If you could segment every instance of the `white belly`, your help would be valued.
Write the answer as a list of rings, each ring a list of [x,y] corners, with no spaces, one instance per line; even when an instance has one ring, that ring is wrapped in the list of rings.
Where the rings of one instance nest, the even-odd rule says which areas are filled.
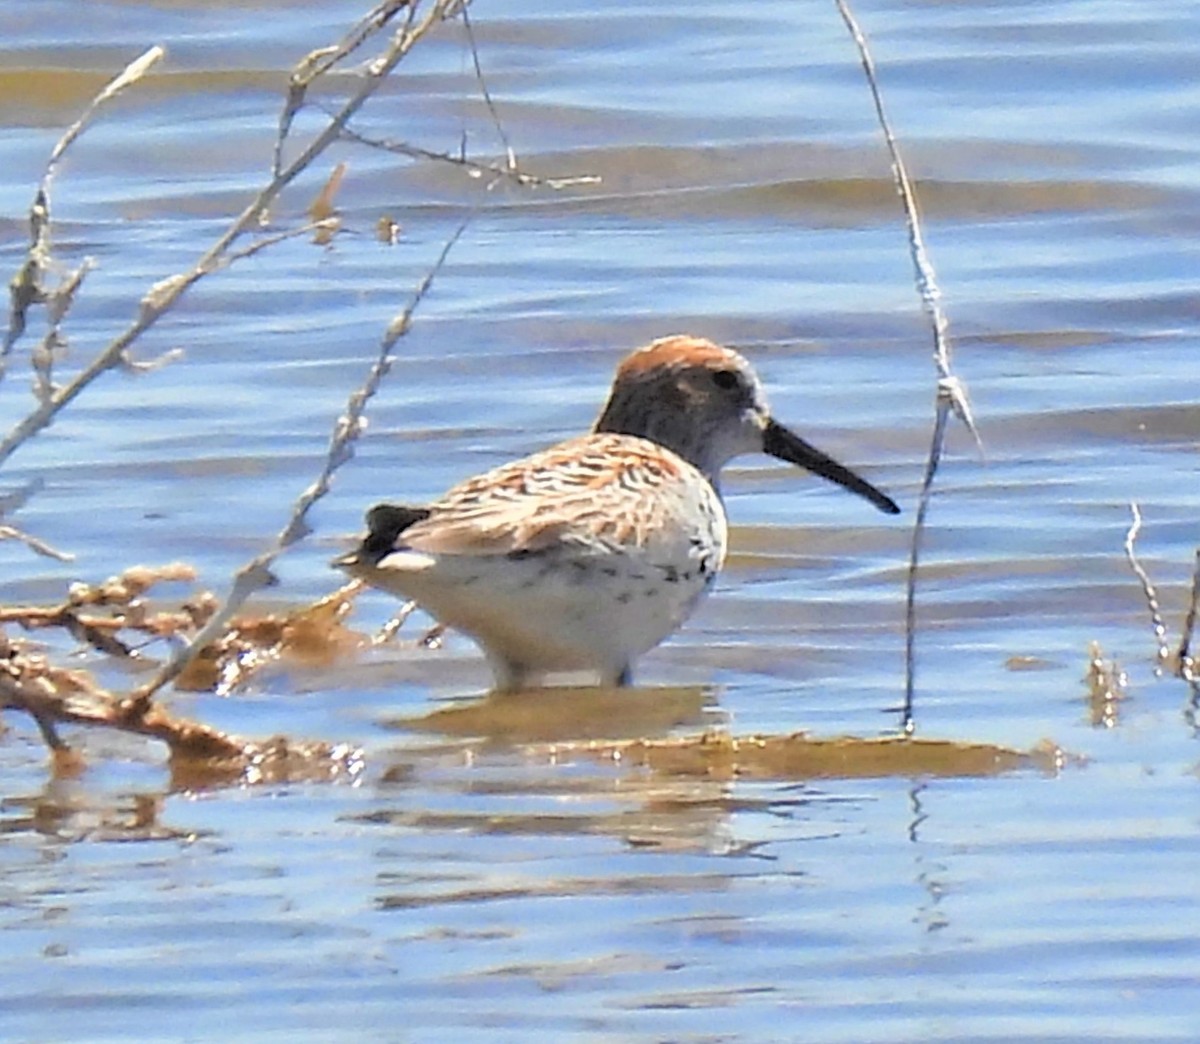
[[[414,600],[443,623],[476,639],[496,666],[517,677],[586,670],[608,681],[617,678],[642,654],[655,647],[682,625],[710,588],[724,559],[726,543],[724,511],[713,493],[713,512],[688,513],[687,524],[670,526],[670,539],[655,540],[650,547],[600,548],[564,547],[512,555],[435,555],[401,550],[386,557],[380,567],[359,574],[373,584]]]
[[[352,572],[373,585],[414,600],[443,623],[473,637],[485,650],[503,687],[517,687],[545,674],[589,671],[605,682],[625,680],[634,661],[678,629],[710,588],[725,558],[726,522],[723,505],[711,484],[686,462],[668,456],[660,466],[614,472],[588,499],[576,481],[568,496],[557,500],[551,487],[532,486],[525,472],[493,476],[483,493],[468,484],[445,511],[448,536],[439,541],[437,504],[411,546],[351,567]],[[633,439],[626,451],[637,460],[664,452]],[[503,502],[509,513],[475,501],[500,498],[496,488],[506,492]],[[505,540],[503,524],[533,535]],[[530,498],[538,505],[535,513],[510,507]]]
[[[407,593],[439,620],[474,637],[489,653],[538,672],[593,671],[605,676],[614,675],[669,636],[687,619],[711,585],[720,562],[716,555],[675,563],[651,562],[639,556],[568,556],[557,552],[513,558],[439,559],[435,568],[408,576]]]

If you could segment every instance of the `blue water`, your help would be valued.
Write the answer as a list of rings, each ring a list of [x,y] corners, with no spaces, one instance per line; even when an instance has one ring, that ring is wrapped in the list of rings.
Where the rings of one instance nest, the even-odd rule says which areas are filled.
[[[8,713],[0,746],[0,1037],[15,1040],[1193,1040],[1200,1007],[1200,919],[1195,912],[1197,735],[1183,682],[1156,678],[1148,610],[1121,550],[1134,498],[1147,520],[1138,545],[1176,640],[1199,536],[1195,293],[1200,217],[1196,10],[1188,3],[858,3],[922,207],[926,234],[986,451],[953,427],[929,519],[918,607],[918,735],[1028,749],[1049,738],[1085,762],[988,778],[695,779],[544,744],[549,708],[524,724],[405,725],[484,691],[488,672],[463,638],[433,652],[402,645],[320,669],[280,668],[237,695],[173,694],[172,707],[243,735],[343,741],[366,751],[355,781],[173,789],[162,747],[131,738],[68,731],[89,765],[80,778],[54,778],[32,723]],[[330,249],[293,239],[203,282],[138,345],[139,358],[182,347],[185,360],[137,378],[109,374],[5,464],[4,485],[40,477],[46,485],[11,521],[77,557],[63,565],[0,542],[4,604],[56,601],[73,579],[99,580],[138,562],[190,561],[213,591],[271,541],[320,465],[332,424],[366,371],[382,332],[468,209],[477,212],[420,309],[355,452],[259,606],[293,608],[336,585],[328,565],[378,498],[429,498],[459,479],[590,425],[620,356],[656,335],[687,330],[742,347],[762,373],[778,416],[902,500],[899,521],[763,460],[741,460],[727,481],[733,556],[715,594],[681,633],[639,665],[646,715],[555,720],[558,738],[691,735],[715,724],[737,733],[876,736],[894,726],[903,683],[903,568],[930,435],[934,371],[889,168],[856,56],[832,2],[603,6],[587,0],[547,9],[481,0],[470,11],[489,88],[521,164],[538,175],[599,175],[599,184],[492,190],[455,168],[340,144],[272,208],[273,229],[297,225],[337,161],[349,164],[337,201],[345,230]],[[150,284],[195,262],[264,180],[288,70],[363,13],[356,5],[98,3],[0,4],[0,260],[11,274],[25,251],[25,214],[52,143],[111,75],[153,42],[170,52],[158,74],[120,98],[71,150],[53,184],[54,254],[64,268],[97,258],[68,322],[68,375],[127,323]],[[354,124],[363,133],[494,160],[502,154],[458,28],[418,49]],[[1109,727],[1092,726],[1083,678],[1093,640],[1130,675]],[[4,430],[30,409],[26,338],[0,391]],[[354,621],[369,630],[394,607],[368,594]],[[382,216],[401,224],[397,246],[376,240]],[[345,78],[321,97],[331,105],[355,84]]]

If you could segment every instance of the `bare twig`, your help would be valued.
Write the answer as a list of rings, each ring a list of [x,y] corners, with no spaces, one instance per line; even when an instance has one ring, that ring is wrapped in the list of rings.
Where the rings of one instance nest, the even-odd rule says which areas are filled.
[[[915,731],[914,711],[916,615],[916,585],[918,565],[930,500],[929,492],[940,461],[948,418],[948,410],[939,408],[936,412],[924,477],[912,534],[906,581],[905,661],[906,665],[904,704],[902,710],[901,729],[904,734],[910,735]]]
[[[340,62],[355,52],[391,22],[400,11],[407,9],[407,29],[415,16],[417,5],[406,0],[384,0],[364,16],[337,44],[313,50],[297,63],[289,79],[289,90],[280,118],[274,153],[272,175],[277,178],[283,174],[283,149],[295,116],[305,103],[309,86],[319,77],[327,74]]]
[[[297,157],[278,171],[191,269],[157,282],[143,297],[136,318],[69,382],[58,389],[14,427],[0,443],[0,464],[7,460],[17,448],[52,421],[53,417],[104,372],[127,365],[129,347],[161,318],[191,286],[201,278],[229,263],[231,246],[245,232],[258,226],[273,200],[340,136],[341,130],[415,44],[434,27],[461,10],[464,0],[433,0],[423,17],[418,17],[419,0],[409,0],[407,20],[394,35],[384,53],[367,65],[360,86],[330,121],[301,151]],[[393,8],[395,4],[383,4],[377,11]],[[254,247],[232,256],[247,255]]]
[[[487,86],[482,68],[471,22],[465,7],[461,16],[471,55],[476,78],[480,91],[493,122],[494,128],[504,148],[509,172],[516,171],[518,166],[515,152],[508,138],[493,99]]]
[[[47,399],[55,392],[52,371],[55,359],[64,352],[67,342],[61,326],[73,303],[84,278],[96,266],[91,259],[85,259],[75,271],[69,274],[55,291],[46,297],[47,331],[41,343],[33,352],[32,362],[35,378],[35,395],[41,402]]]
[[[369,137],[347,126],[342,129],[342,137],[371,147],[418,159],[424,159],[447,163],[461,167],[474,177],[490,174],[506,177],[523,186],[547,186],[553,188],[599,183],[601,179],[594,174],[545,179],[520,171],[515,151],[508,137],[483,72],[473,28],[466,5],[460,11],[479,89],[505,153],[505,164],[475,162],[467,158],[465,137],[458,155],[423,148],[407,143]],[[326,106],[317,106],[328,115],[334,115]]]
[[[1156,590],[1148,574],[1139,562],[1135,552],[1135,543],[1142,524],[1142,517],[1137,502],[1131,502],[1130,506],[1133,520],[1127,533],[1124,543],[1124,549],[1130,566],[1141,584],[1151,617],[1152,627],[1157,649],[1156,675],[1161,675],[1163,669],[1170,665],[1171,655],[1167,640],[1167,630],[1163,620]]]
[[[254,558],[235,573],[232,588],[221,607],[186,647],[181,648],[149,682],[139,688],[131,698],[148,704],[157,691],[180,675],[198,650],[219,639],[233,616],[253,593],[276,582],[269,568],[284,550],[308,534],[307,512],[328,491],[333,473],[352,456],[352,447],[362,428],[365,408],[391,367],[394,344],[408,331],[413,313],[427,293],[451,250],[467,226],[465,220],[447,241],[434,264],[419,283],[406,306],[389,324],[382,338],[378,354],[361,387],[350,396],[346,412],[335,424],[323,466],[317,478],[298,498],[289,519],[270,548]]]
[[[416,601],[409,601],[402,603],[399,608],[379,630],[372,638],[372,645],[381,645],[393,640],[407,620],[418,607]]]
[[[1196,691],[1200,681],[1195,670],[1195,663],[1190,651],[1198,613],[1200,609],[1200,548],[1195,554],[1189,607],[1183,624],[1181,640],[1177,655],[1180,674]]]
[[[1170,669],[1174,675],[1187,683],[1192,691],[1191,708],[1188,715],[1194,726],[1200,718],[1200,675],[1196,670],[1196,663],[1191,651],[1197,619],[1200,614],[1200,548],[1195,551],[1189,605],[1183,621],[1180,641],[1176,651],[1172,653],[1155,588],[1147,572],[1141,565],[1135,553],[1135,543],[1142,524],[1142,518],[1138,505],[1130,502],[1133,521],[1127,533],[1124,546],[1127,559],[1142,587],[1151,618],[1157,649],[1155,674],[1160,677],[1165,669]]]
[[[910,250],[916,285],[932,328],[935,364],[937,371],[936,413],[932,446],[925,473],[910,554],[907,584],[906,680],[901,729],[908,736],[914,731],[915,647],[915,592],[922,532],[945,437],[947,413],[952,410],[971,433],[982,454],[982,442],[973,418],[965,385],[952,371],[947,318],[941,304],[941,292],[925,245],[915,193],[905,164],[886,114],[866,38],[845,0],[834,1],[855,43],[870,90],[875,110],[891,159],[893,178],[905,212]]]
[[[24,544],[36,553],[43,556],[66,562],[74,560],[74,555],[57,549],[48,543],[9,524],[0,524],[0,540],[15,539]]]
[[[1118,724],[1121,703],[1127,698],[1128,677],[1115,661],[1106,660],[1099,643],[1094,641],[1090,644],[1088,665],[1084,680],[1086,686],[1090,722],[1093,726],[1111,729]]]
[[[515,167],[472,160],[463,156],[427,149],[407,143],[368,136],[351,127],[344,127],[342,133],[344,138],[366,146],[414,158],[446,163],[463,168],[471,177],[480,177],[486,174],[509,179],[522,186],[545,186],[553,189],[601,183],[600,175],[589,174],[554,177],[543,177],[530,174]]]
[[[243,248],[230,252],[223,257],[214,261],[210,271],[215,271],[228,266],[237,261],[253,256],[265,249],[287,240],[305,236],[312,232],[335,232],[339,223],[336,218],[330,217],[310,222],[304,225],[261,238]]]
[[[48,194],[40,188],[31,207],[29,217],[31,242],[25,263],[10,283],[10,311],[9,324],[3,344],[0,348],[0,380],[7,370],[7,359],[12,347],[26,329],[28,312],[31,307],[44,301],[43,277],[50,260],[49,230],[50,216]]]
[[[32,305],[46,300],[47,294],[43,286],[43,277],[50,260],[49,232],[50,226],[50,187],[59,162],[69,147],[85,130],[98,110],[122,91],[144,77],[166,54],[162,46],[155,46],[145,52],[131,63],[98,93],[83,114],[64,133],[52,151],[30,210],[31,242],[24,265],[10,284],[11,300],[9,326],[0,351],[0,380],[9,353],[26,328],[28,310]]]
[[[904,208],[915,280],[924,307],[931,321],[934,344],[934,358],[939,377],[938,400],[950,406],[975,439],[981,453],[982,443],[973,419],[965,386],[951,371],[951,355],[948,334],[949,323],[941,304],[941,291],[925,245],[915,193],[901,153],[887,117],[878,85],[874,64],[864,34],[845,0],[834,0],[855,42],[871,93],[877,117],[890,155],[894,180]]]
[[[0,535],[0,539],[15,539],[23,543],[36,553],[62,561],[73,561],[74,555],[55,548],[47,542],[28,533],[11,524],[0,521]],[[44,487],[44,480],[37,478],[21,486],[0,495],[0,520],[5,518],[20,509],[30,498]]]
[[[378,646],[393,641],[406,621],[419,606],[416,601],[409,601],[402,604],[399,608],[371,639],[371,645]],[[425,631],[417,641],[416,645],[426,649],[438,649],[442,647],[444,636],[448,628],[444,624],[436,623]]]
[[[142,298],[137,319],[66,384],[55,387],[40,399],[36,407],[11,429],[0,443],[0,464],[35,434],[51,423],[54,417],[98,377],[110,369],[138,371],[159,366],[177,357],[178,353],[167,353],[149,364],[136,362],[128,352],[133,343],[174,305],[184,291],[205,276],[288,238],[308,233],[323,223],[315,223],[264,238],[238,251],[228,251],[232,240],[225,241],[220,251],[210,250],[192,270],[169,277],[154,284]]]
[[[21,486],[0,494],[0,516],[6,516],[18,510],[26,504],[30,499],[44,488],[45,480],[39,476],[32,479]]]

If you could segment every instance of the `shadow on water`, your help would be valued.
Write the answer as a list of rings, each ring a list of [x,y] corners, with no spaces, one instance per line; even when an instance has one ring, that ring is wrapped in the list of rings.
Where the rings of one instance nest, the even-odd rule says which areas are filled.
[[[1026,752],[988,743],[892,736],[878,737],[783,735],[736,736],[717,721],[711,687],[557,689],[479,696],[413,716],[387,719],[384,726],[418,741],[378,754],[379,804],[353,821],[423,834],[508,838],[607,837],[634,851],[754,855],[763,844],[747,822],[800,822],[823,834],[836,806],[851,799],[843,788],[818,785],[833,780],[901,779],[917,789],[933,778],[983,778],[1015,773],[1055,774],[1072,760],[1049,742]],[[706,890],[694,872],[674,881],[661,867],[643,875],[555,874],[545,880],[482,881],[432,873],[387,877],[376,900],[381,910],[403,910],[556,896]],[[725,870],[712,874],[714,889],[729,886]]]
[[[600,739],[631,739],[644,736],[659,736],[675,728],[702,725],[711,714],[714,692],[700,685],[648,689],[591,687],[542,689],[511,693],[492,693],[452,702],[421,715],[391,719],[384,723],[388,728],[482,741],[486,745],[509,747],[539,743],[569,743]]]
[[[477,753],[500,749],[518,750],[533,758],[585,757],[663,776],[687,778],[800,780],[817,778],[936,777],[978,777],[1028,769],[1055,773],[1071,759],[1049,740],[1027,751],[982,742],[898,736],[857,737],[853,736],[817,737],[803,733],[737,736],[717,724],[699,733],[673,735],[672,730],[714,720],[713,689],[699,686],[627,689],[588,688],[546,689],[515,693],[493,693],[438,708],[423,715],[387,720],[387,728],[471,741]]]

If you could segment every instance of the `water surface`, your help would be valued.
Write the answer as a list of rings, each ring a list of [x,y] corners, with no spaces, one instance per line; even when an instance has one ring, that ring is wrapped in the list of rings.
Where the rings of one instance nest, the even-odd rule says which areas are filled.
[[[734,550],[716,593],[682,633],[641,663],[636,703],[605,713],[535,704],[524,719],[444,716],[485,691],[487,671],[465,639],[434,652],[403,646],[320,671],[279,670],[236,698],[178,693],[173,706],[243,735],[329,739],[363,747],[366,768],[356,781],[178,790],[153,743],[81,734],[90,767],[79,779],[54,778],[32,723],[10,714],[0,745],[0,1033],[5,1039],[728,1040],[1193,1040],[1200,1007],[1196,732],[1185,684],[1155,678],[1150,615],[1121,550],[1133,499],[1147,518],[1139,546],[1173,633],[1182,619],[1199,531],[1196,289],[1200,195],[1198,20],[1192,3],[860,3],[892,122],[910,163],[986,454],[953,430],[931,513],[921,594],[917,703],[920,736],[1029,749],[1048,738],[1087,763],[985,776],[883,773],[870,778],[698,778],[546,743],[703,732],[876,736],[894,727],[903,684],[903,566],[930,434],[934,372],[889,169],[856,57],[832,3],[535,5],[481,0],[471,8],[481,59],[508,138],[531,173],[600,177],[562,190],[483,185],[459,169],[341,144],[273,209],[278,229],[299,222],[336,161],[349,164],[337,202],[347,231],[328,249],[295,239],[203,283],[138,346],[143,357],[183,347],[187,360],[141,378],[106,377],[6,465],[6,482],[46,482],[15,522],[78,557],[60,565],[3,542],[4,601],[55,600],[72,579],[97,580],[135,563],[187,559],[215,589],[270,540],[319,466],[330,430],[390,320],[468,209],[479,208],[403,344],[354,459],[314,514],[315,535],[282,560],[267,606],[301,604],[335,585],[327,564],[379,497],[433,497],[453,481],[587,427],[622,354],[654,336],[686,330],[742,347],[763,374],[778,415],[902,501],[900,520],[764,460],[743,460],[726,481]],[[264,180],[288,70],[363,13],[352,3],[108,3],[0,4],[0,259],[11,273],[24,257],[27,209],[52,143],[111,75],[154,42],[170,51],[158,73],[120,99],[70,152],[54,183],[55,252],[64,267],[98,259],[70,318],[68,373],[122,328],[152,282],[192,264]],[[364,134],[493,159],[502,155],[459,27],[420,47],[354,124]],[[1092,641],[1129,672],[1128,698],[1097,719],[1083,683]],[[5,429],[28,409],[26,356],[19,354],[0,397]],[[385,621],[390,602],[366,596],[361,626]],[[383,216],[402,226],[394,247],[374,235]],[[348,74],[324,92],[328,104],[354,89]]]

